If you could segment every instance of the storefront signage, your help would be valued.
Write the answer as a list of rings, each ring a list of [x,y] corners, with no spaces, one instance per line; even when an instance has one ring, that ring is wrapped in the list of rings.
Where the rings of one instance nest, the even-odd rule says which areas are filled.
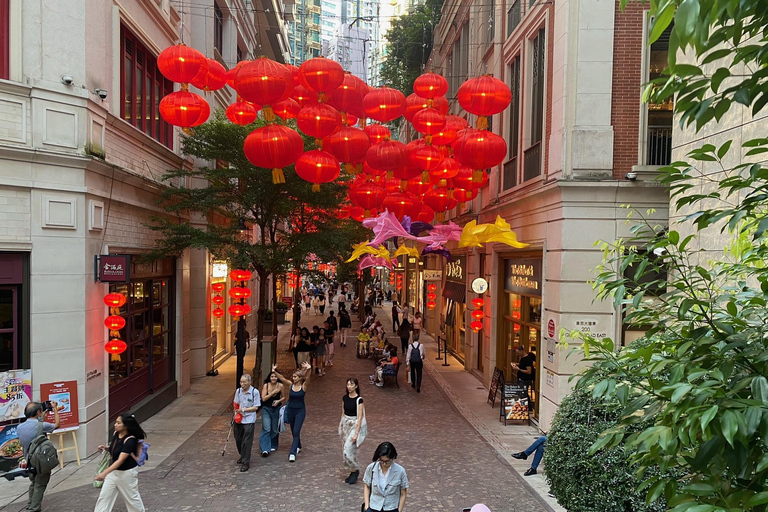
[[[488,285],[487,281],[483,278],[477,278],[472,282],[471,287],[474,292],[478,294],[484,294],[488,289]]]
[[[24,418],[24,410],[26,406],[32,399],[32,392],[31,369],[20,369],[4,372],[0,372],[0,424]]]
[[[41,384],[40,388],[41,400],[45,400],[56,401],[60,417],[60,427],[57,432],[74,430],[79,428],[79,416],[77,386],[77,381],[65,381],[61,382]],[[45,421],[54,422],[54,414],[51,411]]]
[[[590,336],[599,340],[609,337],[607,332],[602,332],[602,328],[598,324],[597,319],[591,318],[576,319],[576,330],[587,336]]]
[[[535,259],[518,259],[514,260],[505,260],[505,290],[509,292],[535,296],[541,296],[541,260]]]
[[[454,256],[454,261],[446,262],[446,279],[450,281],[465,283],[465,265],[466,257],[462,255],[463,256]]]
[[[128,283],[130,280],[130,255],[96,255],[97,275],[97,280],[101,282],[114,283]]]
[[[227,277],[228,273],[228,267],[226,263],[213,263],[212,268],[212,278],[222,278]]]
[[[423,280],[428,281],[438,281],[442,280],[442,270],[423,270],[422,272]]]

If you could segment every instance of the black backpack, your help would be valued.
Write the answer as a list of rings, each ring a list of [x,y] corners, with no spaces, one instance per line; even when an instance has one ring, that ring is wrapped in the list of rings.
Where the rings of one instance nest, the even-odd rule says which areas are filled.
[[[422,357],[420,349],[420,344],[417,345],[418,342],[414,342],[411,346],[412,348],[411,352],[410,361],[412,363],[418,362],[421,363],[422,361]]]
[[[49,473],[59,464],[59,460],[56,448],[43,431],[43,422],[39,420],[38,433],[31,443],[28,452],[28,463],[36,470],[37,474],[45,474]]]

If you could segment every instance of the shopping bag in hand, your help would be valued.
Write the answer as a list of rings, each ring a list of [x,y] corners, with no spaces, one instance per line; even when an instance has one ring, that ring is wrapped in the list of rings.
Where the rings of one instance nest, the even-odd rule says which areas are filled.
[[[97,470],[96,474],[97,476],[107,469],[111,464],[111,456],[108,450],[104,450],[102,458],[98,466],[97,465]],[[103,481],[94,480],[93,485],[96,488],[101,488],[103,484]]]

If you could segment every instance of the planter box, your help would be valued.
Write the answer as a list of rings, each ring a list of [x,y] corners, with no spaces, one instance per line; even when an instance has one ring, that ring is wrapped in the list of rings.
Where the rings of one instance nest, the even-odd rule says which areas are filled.
[[[274,313],[276,320],[279,326],[280,325],[285,324],[286,320],[285,319],[287,311],[288,310],[276,310]]]

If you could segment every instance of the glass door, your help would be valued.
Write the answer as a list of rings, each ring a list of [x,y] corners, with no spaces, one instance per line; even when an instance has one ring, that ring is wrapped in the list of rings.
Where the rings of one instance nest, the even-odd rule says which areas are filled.
[[[538,398],[540,377],[540,361],[538,355],[540,351],[541,335],[540,331],[541,323],[542,302],[540,297],[531,297],[518,294],[507,293],[506,305],[504,317],[503,342],[497,346],[497,360],[507,380],[513,382],[518,379],[517,371],[512,368],[512,364],[520,361],[515,347],[522,347],[525,352],[533,355],[535,376],[529,393],[533,419],[538,417],[539,404]]]

